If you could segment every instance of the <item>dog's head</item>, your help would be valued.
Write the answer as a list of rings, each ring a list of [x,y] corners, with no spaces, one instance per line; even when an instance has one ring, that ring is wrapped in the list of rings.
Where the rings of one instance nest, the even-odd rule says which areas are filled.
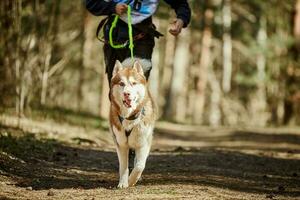
[[[123,66],[117,59],[113,72],[113,76],[111,82],[111,98],[122,108],[132,109],[136,109],[138,105],[142,103],[146,95],[146,84],[147,82],[143,72],[143,69],[140,63],[137,61],[134,62],[133,66]]]

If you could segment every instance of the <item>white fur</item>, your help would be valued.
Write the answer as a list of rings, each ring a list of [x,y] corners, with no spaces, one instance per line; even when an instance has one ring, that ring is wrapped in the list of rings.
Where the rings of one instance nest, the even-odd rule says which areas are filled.
[[[143,84],[138,84],[134,85],[131,83],[135,81],[133,77],[126,78],[124,77],[120,79],[125,83],[125,86],[115,85],[113,86],[112,91],[114,98],[116,102],[120,107],[121,111],[121,115],[124,119],[122,122],[122,128],[120,131],[112,124],[112,131],[115,136],[116,141],[117,151],[119,162],[119,181],[118,188],[124,188],[135,185],[139,179],[145,167],[146,161],[150,151],[152,139],[152,134],[154,125],[154,121],[150,124],[146,124],[143,120],[144,115],[140,113],[136,120],[126,120],[125,118],[129,117],[132,113],[143,101],[146,95],[147,89]],[[136,154],[134,167],[129,177],[128,162],[128,156],[129,148],[134,149]],[[123,104],[124,92],[130,93],[130,99],[132,99],[130,109]],[[132,130],[129,136],[127,137],[124,130]],[[117,74],[118,69],[115,69]],[[147,114],[147,109],[144,113]]]
[[[152,64],[150,60],[146,59],[139,58],[135,57],[134,59],[128,58],[125,59],[122,63],[123,66],[126,67],[132,67],[135,61],[138,61],[141,65],[143,69],[144,72],[150,70],[152,66]]]
[[[114,133],[116,137],[116,142],[118,143],[117,147],[117,151],[119,162],[119,181],[118,188],[125,188],[129,186],[134,186],[138,180],[139,180],[144,169],[146,164],[146,161],[150,151],[152,139],[153,125],[146,126],[142,123],[138,123],[139,124],[135,125],[129,137],[125,135],[124,131],[119,131],[113,127]],[[134,167],[128,178],[129,173],[128,166],[128,156],[129,148],[134,149],[136,155],[135,160]],[[123,124],[127,127],[132,127],[132,124],[136,124],[136,123],[128,120],[124,120]],[[134,121],[140,122],[140,118]]]
[[[134,82],[133,77],[129,77],[129,80],[122,78],[122,80],[125,84],[125,86],[123,87],[119,85],[115,85],[113,88],[113,95],[115,98],[118,104],[121,108],[121,116],[125,118],[129,117],[130,115],[137,107],[143,100],[145,96],[146,92],[146,88],[141,84],[132,85],[133,80]],[[124,98],[124,94],[125,92],[130,94],[130,99],[132,100],[131,107],[132,108],[127,108],[123,103]]]

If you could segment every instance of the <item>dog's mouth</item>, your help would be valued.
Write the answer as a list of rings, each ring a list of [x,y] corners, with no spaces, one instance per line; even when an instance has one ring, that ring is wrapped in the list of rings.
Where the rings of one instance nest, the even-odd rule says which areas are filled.
[[[131,104],[132,100],[127,98],[123,100],[123,105],[124,103],[125,107],[130,108],[133,106]]]

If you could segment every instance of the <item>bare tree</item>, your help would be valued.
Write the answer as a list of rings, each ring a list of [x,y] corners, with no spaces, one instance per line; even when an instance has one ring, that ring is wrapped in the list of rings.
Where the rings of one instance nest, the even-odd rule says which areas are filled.
[[[251,104],[251,110],[252,114],[253,124],[264,126],[266,124],[268,117],[266,114],[266,81],[266,59],[265,52],[266,54],[267,36],[267,20],[265,16],[261,16],[259,20],[259,29],[257,35],[257,44],[260,49],[260,52],[258,52],[257,57],[256,63],[257,67],[257,91],[252,95]],[[258,115],[260,116],[258,117],[254,117]]]
[[[208,75],[208,80],[210,87],[211,91],[210,98],[210,106],[209,119],[209,123],[210,125],[215,127],[220,125],[221,123],[221,112],[220,105],[222,96],[222,92],[220,84],[215,73],[213,69],[210,69]]]
[[[15,86],[16,94],[16,103],[15,108],[16,106],[16,111],[18,115],[19,116],[23,114],[23,109],[24,109],[21,103],[21,74],[20,70],[21,66],[20,54],[21,48],[21,21],[22,15],[21,17],[22,7],[22,1],[14,1],[13,10],[15,20],[14,21],[14,27],[15,31],[17,34],[15,57],[15,70],[16,88]]]
[[[175,50],[176,42],[176,38],[174,37],[170,34],[166,34],[166,42],[165,47],[166,45],[163,61],[164,64],[161,84],[161,93],[164,94],[163,110],[163,114],[162,112],[164,118],[168,118],[173,115],[172,114],[170,107],[171,97],[171,83],[173,68]],[[167,25],[165,28],[167,29]]]
[[[300,0],[298,0],[295,6],[295,9],[296,13],[294,17],[294,30],[293,28],[294,35],[298,44],[297,43],[299,49],[300,47]]]
[[[53,44],[55,40],[57,30],[57,26],[54,25],[57,21],[59,12],[60,0],[56,0],[58,1],[53,1],[52,5],[52,9],[49,17],[49,21],[48,30],[46,34],[45,38],[43,42],[43,50],[45,54],[44,53],[43,59],[42,80],[41,96],[41,100],[40,101],[41,105],[45,105],[46,101],[47,93],[48,86],[49,72],[51,69],[51,61],[53,50]]]
[[[154,97],[155,102],[158,102],[159,98],[159,85],[160,81],[159,76],[159,68],[160,54],[159,50],[160,48],[160,43],[156,44],[154,50],[152,57],[152,66],[153,66],[151,71],[151,75],[149,81],[149,86],[153,99]],[[159,28],[160,26],[160,22],[158,19],[154,19],[155,21],[156,26]]]
[[[81,50],[79,56],[79,74],[77,89],[77,110],[80,111],[82,110],[83,93],[82,88],[82,87],[84,83],[85,65],[86,61],[85,63],[84,55],[86,48],[86,44],[85,44],[87,40],[86,37],[87,34],[86,33],[87,31],[86,22],[88,19],[86,10],[82,10],[81,15],[81,29],[79,35],[80,40],[81,44]]]
[[[224,92],[226,93],[230,91],[231,89],[231,85],[232,65],[232,50],[231,31],[231,0],[224,0],[223,8],[222,12],[223,16],[223,29],[224,33],[223,34],[223,72],[222,87]]]
[[[172,115],[171,114],[171,119],[178,122],[183,122],[185,121],[186,111],[186,105],[187,85],[186,78],[187,72],[189,65],[189,59],[190,54],[189,50],[190,32],[189,30],[184,30],[178,38],[174,57],[173,71],[172,75],[170,95],[171,96],[170,107]]]
[[[201,124],[203,120],[204,107],[205,103],[205,98],[206,92],[205,92],[207,84],[208,69],[211,64],[211,50],[212,36],[212,32],[211,28],[214,15],[213,11],[211,8],[207,8],[204,14],[204,21],[205,27],[203,32],[201,53],[199,67],[199,71],[196,88],[196,95],[194,103],[195,103],[193,115],[193,122],[197,124]]]

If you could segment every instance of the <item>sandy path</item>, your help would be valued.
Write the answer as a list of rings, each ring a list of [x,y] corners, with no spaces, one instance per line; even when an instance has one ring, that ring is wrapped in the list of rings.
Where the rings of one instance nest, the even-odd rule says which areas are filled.
[[[142,179],[136,187],[122,190],[116,189],[117,181],[117,159],[107,132],[82,129],[78,135],[72,133],[72,138],[66,137],[52,139],[46,131],[40,133],[38,129],[32,134],[18,129],[5,126],[0,127],[1,136],[0,141],[0,199],[300,199],[300,130],[294,129],[230,129],[226,128],[214,129],[203,127],[181,126],[164,123],[159,123],[156,132],[152,152]]]

